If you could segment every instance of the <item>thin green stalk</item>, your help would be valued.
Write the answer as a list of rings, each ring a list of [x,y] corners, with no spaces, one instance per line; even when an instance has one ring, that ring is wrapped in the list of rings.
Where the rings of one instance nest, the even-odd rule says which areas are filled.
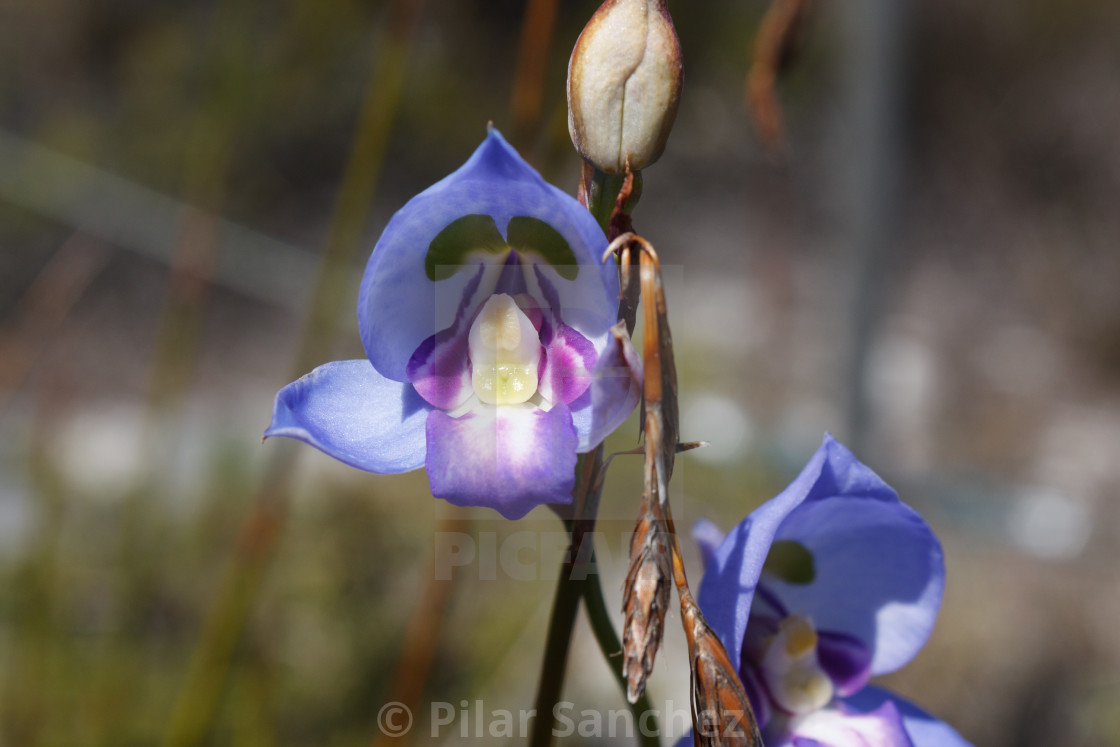
[[[598,645],[625,698],[627,683],[616,660],[623,647],[611,623],[597,572],[588,572],[588,567],[576,562],[583,541],[589,541],[591,525],[584,521],[573,522],[570,526],[573,537],[569,557],[565,562],[556,588],[535,707],[537,715],[530,740],[531,747],[543,747],[551,744],[554,721],[553,713],[561,695],[572,631],[581,595],[585,603],[587,614]],[[634,704],[627,703],[636,724],[639,743],[645,747],[658,747],[660,729],[647,692]],[[593,548],[590,553],[590,569],[596,568]],[[575,537],[578,530],[581,537]]]
[[[571,637],[579,602],[586,580],[572,575],[570,564],[566,562],[557,583],[535,704],[535,716],[529,743],[531,747],[548,747],[552,742],[555,719],[555,709],[561,694],[566,670]]]
[[[588,208],[605,233],[609,235],[609,225],[616,202],[625,180],[625,175],[617,174],[607,174],[595,168],[591,181],[588,199]]]
[[[529,744],[533,747],[544,747],[552,743],[555,709],[562,693],[572,632],[581,597],[585,600],[589,621],[599,647],[625,698],[627,685],[616,660],[623,648],[612,626],[604,600],[593,546],[583,544],[592,542],[604,466],[601,446],[590,454],[581,456],[577,467],[576,518],[564,521],[571,538],[569,551],[562,566],[555,592],[535,705],[536,712]],[[634,718],[639,742],[644,747],[659,746],[659,727],[648,696],[644,694],[637,704],[627,704]]]
[[[571,638],[579,603],[588,574],[586,564],[580,549],[594,528],[598,504],[598,488],[601,484],[602,456],[603,449],[601,445],[591,453],[580,455],[576,466],[577,484],[573,494],[573,519],[564,519],[571,539],[567,556],[562,564],[555,593],[538,686],[533,725],[529,743],[533,747],[548,747],[552,742],[555,719],[555,710],[561,694],[566,671]]]

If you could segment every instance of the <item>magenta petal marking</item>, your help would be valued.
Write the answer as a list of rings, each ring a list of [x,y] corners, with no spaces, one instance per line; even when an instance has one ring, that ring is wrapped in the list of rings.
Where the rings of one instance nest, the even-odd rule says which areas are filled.
[[[842,633],[829,631],[818,631],[818,659],[821,666],[833,681],[837,695],[842,697],[850,695],[862,689],[871,677],[871,651],[856,637]]]
[[[579,397],[591,386],[593,369],[598,356],[591,342],[574,329],[565,325],[554,313],[551,320],[546,316],[541,328],[541,341],[545,349],[545,365],[541,371],[539,386],[542,395],[551,402],[569,404]]]
[[[530,406],[482,407],[456,419],[439,410],[431,411],[426,422],[427,457],[426,466],[433,495],[459,506],[484,506],[493,508],[507,518],[518,519],[536,506],[545,503],[570,503],[575,480],[577,435],[568,406],[561,404],[546,412]]]
[[[425,339],[409,358],[405,374],[421,396],[434,407],[447,410],[454,409],[464,403],[472,393],[468,352],[468,340],[470,327],[478,305],[471,303],[485,272],[485,265],[481,263],[474,277],[464,290],[452,326]]]
[[[468,352],[468,325],[459,330],[452,328],[433,335],[423,342],[410,359],[406,370],[409,379],[419,394],[432,406],[446,410],[454,409],[465,402],[472,392]]]

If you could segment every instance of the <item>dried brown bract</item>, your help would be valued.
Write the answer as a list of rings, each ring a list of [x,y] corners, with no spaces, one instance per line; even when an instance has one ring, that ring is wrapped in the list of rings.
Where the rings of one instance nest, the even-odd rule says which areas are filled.
[[[668,500],[667,485],[672,473],[679,435],[679,424],[676,375],[671,336],[668,324],[666,303],[661,280],[660,265],[655,250],[646,242],[640,257],[640,279],[643,308],[644,339],[643,356],[645,367],[645,417],[647,452],[647,461],[657,455],[658,493],[663,504]]]
[[[681,616],[689,646],[694,745],[729,745],[759,747],[763,745],[752,709],[738,676],[736,667],[732,665],[722,644],[710,628],[687,587],[678,586],[681,604]],[[675,564],[679,555],[674,555]]]
[[[655,499],[651,500],[644,498],[641,505],[641,512],[631,543],[631,565],[627,576],[623,602],[625,617],[623,641],[624,653],[623,673],[627,679],[627,698],[632,703],[636,703],[643,693],[663,636],[665,614],[669,604],[671,581],[670,558],[670,542]]]
[[[689,588],[668,498],[668,485],[679,444],[677,386],[671,338],[657,254],[646,240],[629,232],[614,239],[608,251],[619,251],[625,270],[631,267],[629,252],[639,251],[640,284],[644,329],[644,384],[645,480],[641,513],[631,546],[631,566],[625,592],[626,629],[624,641],[628,696],[632,701],[641,695],[660,644],[665,610],[668,603],[668,562],[681,604],[681,617],[689,648],[694,744],[699,745],[728,745],[763,747],[755,718],[735,667],[719,639],[708,625]],[[623,291],[632,278],[624,271]]]
[[[633,249],[637,250],[645,312],[644,392],[645,474],[641,511],[631,546],[631,563],[624,594],[624,648],[625,652],[624,671],[628,684],[628,698],[634,703],[642,694],[662,640],[665,612],[669,604],[671,543],[663,512],[676,444],[675,396],[671,399],[674,416],[671,420],[672,428],[667,428],[662,406],[665,379],[660,364],[666,358],[659,350],[660,340],[667,340],[667,325],[664,321],[664,300],[658,305],[647,292],[647,287],[659,287],[659,283],[649,283],[647,268],[652,263],[656,268],[656,255],[648,242],[633,233],[624,233],[613,242],[611,247],[620,251],[623,270],[623,294],[638,287],[633,274]],[[675,394],[675,376],[671,376],[672,389]],[[671,350],[667,357],[672,368]]]

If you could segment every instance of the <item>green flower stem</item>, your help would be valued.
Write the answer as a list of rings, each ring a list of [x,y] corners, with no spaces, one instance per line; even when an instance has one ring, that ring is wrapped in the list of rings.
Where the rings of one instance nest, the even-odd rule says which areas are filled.
[[[532,747],[548,747],[552,742],[555,720],[555,709],[561,694],[566,671],[572,631],[587,575],[586,561],[581,562],[580,549],[594,528],[598,504],[598,492],[596,488],[602,481],[598,479],[602,468],[602,445],[590,453],[580,455],[576,467],[577,484],[573,492],[573,518],[564,518],[571,539],[569,550],[562,564],[555,592],[535,704],[535,716],[529,742]]]
[[[552,742],[555,720],[555,709],[562,691],[573,628],[581,596],[587,601],[589,619],[599,646],[625,695],[627,686],[615,659],[622,650],[607,613],[594,561],[594,548],[588,545],[587,559],[581,562],[582,549],[585,541],[590,542],[595,524],[604,466],[602,458],[603,448],[601,444],[594,452],[579,457],[576,469],[578,482],[574,493],[574,518],[564,520],[570,535],[569,552],[562,565],[555,592],[535,704],[535,716],[529,743],[531,747],[548,747]],[[609,175],[595,169],[587,185],[588,209],[609,238],[612,214],[625,180],[625,175]],[[641,715],[651,710],[648,697],[644,695],[638,704],[630,705],[639,732],[640,743],[651,747],[660,744],[655,720],[652,728],[642,729]],[[636,204],[640,191],[640,180],[624,208],[628,211]]]
[[[610,239],[610,222],[613,211],[626,178],[624,174],[608,174],[595,169],[592,176],[588,193],[588,209],[595,218],[604,232]],[[635,172],[635,182],[633,190],[629,199],[624,207],[625,213],[630,213],[636,205],[641,193],[641,172]]]
[[[530,740],[532,747],[545,747],[552,743],[552,734],[555,720],[553,714],[561,695],[572,631],[581,595],[584,600],[589,621],[599,647],[625,698],[628,686],[618,663],[623,647],[613,627],[605,604],[593,550],[590,559],[590,568],[566,560],[556,587],[536,703],[536,716]],[[638,740],[643,747],[660,747],[660,729],[647,692],[635,704],[627,704],[633,716]],[[572,548],[581,546],[573,542]]]
[[[546,747],[552,743],[555,720],[555,709],[562,693],[572,632],[581,596],[585,600],[589,621],[599,647],[625,698],[627,686],[617,659],[622,651],[622,645],[611,624],[601,588],[592,541],[604,466],[601,446],[592,453],[580,456],[577,468],[578,483],[575,492],[575,519],[564,519],[571,538],[569,551],[562,565],[555,592],[535,705],[536,714],[529,744],[533,747]],[[647,695],[643,695],[637,704],[628,704],[638,733],[639,744],[648,747],[659,746],[659,727]]]
[[[552,742],[555,720],[555,709],[561,694],[566,669],[572,631],[580,598],[586,581],[577,574],[573,575],[571,564],[565,561],[556,589],[535,705],[536,714],[529,744],[533,747],[548,747]]]

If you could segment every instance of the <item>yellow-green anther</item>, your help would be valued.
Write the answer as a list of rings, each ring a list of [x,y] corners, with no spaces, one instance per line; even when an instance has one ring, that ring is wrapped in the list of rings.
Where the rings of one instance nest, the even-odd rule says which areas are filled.
[[[568,68],[568,97],[569,133],[578,152],[601,171],[611,173],[640,170],[656,161],[663,152],[677,110],[683,79],[680,45],[664,0],[606,0],[592,17],[576,43]]]
[[[523,403],[537,392],[541,347],[538,333],[525,313],[521,311],[512,297],[506,294],[496,294],[487,300],[472,325],[468,339],[472,386],[480,401],[488,404],[505,405]]]

